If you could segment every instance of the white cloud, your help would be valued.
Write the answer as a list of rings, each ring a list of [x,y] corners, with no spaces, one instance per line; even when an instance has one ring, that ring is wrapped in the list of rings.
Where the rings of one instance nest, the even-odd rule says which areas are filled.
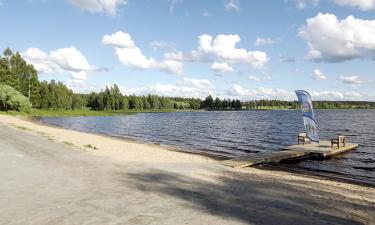
[[[112,15],[116,15],[117,11],[117,8],[122,5],[126,5],[127,4],[127,0],[68,0],[69,2],[75,6],[80,8],[80,9],[88,11],[94,13],[104,13]]]
[[[68,79],[66,83],[67,87],[73,91],[75,93],[89,93],[95,91],[100,91],[100,88],[97,87],[93,85],[89,84],[89,83],[82,80],[77,80],[69,78]]]
[[[179,61],[192,62],[212,62],[212,59],[205,53],[201,51],[197,50],[194,50],[189,53],[184,53],[181,51],[169,52],[164,54],[164,58],[167,59]]]
[[[164,54],[164,58],[166,59],[178,61],[185,61],[185,56],[183,52],[179,51],[175,52],[169,52]]]
[[[159,62],[158,61],[155,65],[155,68],[161,69],[160,70],[171,74],[182,75],[184,74],[183,64],[181,62],[172,60],[163,60]]]
[[[326,80],[327,78],[327,76],[318,69],[314,69],[311,75],[311,78],[314,80]]]
[[[346,84],[350,84],[355,85],[353,84],[358,84],[362,83],[361,79],[360,77],[355,75],[351,76],[342,76],[344,75],[340,76],[340,80],[344,83]]]
[[[295,4],[298,9],[303,9],[313,6],[317,6],[319,2],[319,0],[285,0],[285,2],[291,2]]]
[[[246,101],[247,100],[267,99],[270,100],[284,100],[291,101],[298,100],[294,92],[295,91],[290,91],[282,89],[276,89],[261,87],[252,90],[248,90],[244,88],[239,84],[235,84],[228,89],[226,98],[235,98]],[[364,97],[359,93],[352,91],[346,92],[334,91],[330,90],[314,91],[309,90],[313,100],[360,100]]]
[[[212,54],[217,57],[218,57],[223,61],[230,63],[244,63],[249,65],[255,68],[261,68],[268,62],[268,58],[266,53],[261,51],[248,51],[242,48],[236,48],[237,43],[240,42],[240,38],[238,35],[228,34],[230,35],[221,34],[213,38],[211,35],[205,34],[198,36],[199,41],[199,45],[198,50],[203,52],[207,54]]]
[[[211,67],[211,69],[218,73],[222,73],[231,72],[233,71],[233,69],[228,63],[224,62],[220,63],[218,62],[214,62]]]
[[[335,3],[342,6],[347,6],[357,8],[364,11],[369,10],[375,10],[375,0],[334,0]]]
[[[78,72],[72,72],[71,74],[71,78],[76,81],[82,81],[87,80],[87,77],[86,72],[82,71]]]
[[[135,44],[131,38],[131,36],[127,33],[121,32],[123,31],[120,31],[116,32],[111,35],[105,35],[102,39],[102,44],[107,45],[111,45],[115,47],[122,48],[134,48],[135,46]]]
[[[252,81],[261,82],[261,79],[258,77],[253,75],[250,75],[249,77],[248,75],[248,79]]]
[[[299,36],[305,40],[306,40],[309,46],[309,51],[308,55],[310,59],[317,61],[336,62],[341,62],[347,60],[358,58],[375,57],[375,20],[363,20],[352,17],[354,16],[350,16],[340,21],[334,14],[325,14],[319,13],[316,17],[308,19],[307,18],[306,25],[300,28]]]
[[[139,95],[156,94],[162,96],[177,97],[175,96],[181,97],[185,97],[204,98],[209,95],[213,95],[213,87],[210,81],[205,79],[199,80],[201,79],[189,78],[183,78],[183,79],[173,84],[166,84],[158,83],[146,86],[134,88],[123,89],[124,94],[134,94]]]
[[[169,58],[165,58],[164,60],[158,61],[151,57],[146,57],[142,52],[140,48],[136,46],[134,42],[131,38],[130,34],[119,31],[111,35],[105,35],[102,40],[103,45],[110,45],[114,47],[117,56],[120,62],[128,66],[138,69],[158,69],[165,72],[172,74],[183,75],[183,63],[177,60]]]
[[[239,0],[228,0],[227,4],[225,5],[225,9],[228,11],[234,11],[239,12],[240,10],[240,4]]]
[[[153,58],[152,57],[148,58],[141,52],[140,48],[136,47],[128,48],[121,48],[115,47],[116,54],[121,63],[139,69],[149,69],[155,67],[156,67],[157,61]]]
[[[87,72],[97,70],[97,68],[89,64],[85,56],[78,50],[74,47],[70,47],[68,48],[63,48],[51,51],[48,54],[41,50],[37,48],[29,48],[21,54],[25,59],[28,63],[33,64],[37,71],[41,73],[45,73],[49,74],[54,73],[68,73],[71,75],[71,79],[76,80],[87,80]]]
[[[333,0],[334,4],[342,6],[346,6],[359,9],[364,11],[371,10],[375,10],[375,0]],[[313,7],[317,6],[320,2],[320,0],[285,0],[285,2],[293,2],[296,6],[296,7],[300,9],[304,9],[310,7],[314,6]]]
[[[234,64],[246,64],[251,67],[257,69],[263,68],[269,59],[266,53],[262,51],[249,51],[245,49],[241,48],[237,48],[236,45],[240,42],[240,38],[238,35],[228,34],[221,34],[215,37],[215,38],[207,34],[202,35],[198,36],[198,45],[197,49],[187,53],[183,53],[182,51],[177,51],[169,52],[164,54],[164,59],[165,59],[183,62],[193,62],[212,63],[211,68],[217,72],[226,72],[234,70],[232,66]]]
[[[177,85],[192,87],[192,88],[207,89],[212,89],[213,87],[210,81],[206,79],[187,78],[186,77],[176,83],[179,84]]]
[[[155,41],[150,42],[149,44],[153,50],[157,51],[158,50],[160,49],[175,50],[175,48],[174,44],[169,42],[163,41],[153,40]]]
[[[315,100],[326,100],[335,101],[354,100],[361,100],[364,98],[363,97],[360,93],[353,91],[344,92],[336,91],[312,91],[308,92],[310,93],[314,101]]]
[[[254,44],[255,46],[270,45],[274,44],[280,41],[280,38],[262,38],[258,37],[255,42]]]
[[[338,91],[319,91],[321,92],[315,91],[309,91],[309,92],[311,95],[313,100],[343,100],[344,98],[344,94]]]
[[[263,99],[290,100],[295,100],[295,96],[294,92],[289,91],[281,89],[275,89],[260,87],[256,89],[252,90],[248,90],[243,88],[242,86],[238,84],[234,84],[227,92],[228,97],[232,98],[236,98],[242,100],[248,100]]]

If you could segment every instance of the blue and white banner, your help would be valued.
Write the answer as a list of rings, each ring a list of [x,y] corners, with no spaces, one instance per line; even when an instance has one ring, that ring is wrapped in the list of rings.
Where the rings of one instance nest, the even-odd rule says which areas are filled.
[[[307,134],[307,135],[311,140],[315,142],[319,142],[319,138],[317,124],[315,119],[311,97],[309,93],[305,91],[301,90],[300,90],[295,91],[295,92],[300,103],[302,112],[305,130]]]

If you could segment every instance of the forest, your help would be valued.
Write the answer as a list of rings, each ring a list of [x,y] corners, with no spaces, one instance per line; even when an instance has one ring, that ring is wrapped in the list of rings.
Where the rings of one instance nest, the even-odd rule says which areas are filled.
[[[94,92],[86,94],[75,93],[63,83],[59,81],[39,81],[37,72],[33,65],[27,63],[18,52],[14,53],[8,48],[6,48],[0,58],[0,110],[22,110],[30,107],[25,107],[25,100],[33,109],[52,110],[76,110],[89,109],[97,111],[151,111],[160,110],[164,111],[171,110],[236,110],[295,109],[299,108],[298,102],[294,101],[266,100],[257,100],[241,101],[237,99],[224,99],[214,98],[210,95],[204,99],[194,98],[168,97],[149,94],[145,96],[126,95],[122,94],[118,86],[115,84],[104,89],[99,92]],[[322,109],[343,108],[375,108],[375,102],[342,101],[314,101],[314,107]]]

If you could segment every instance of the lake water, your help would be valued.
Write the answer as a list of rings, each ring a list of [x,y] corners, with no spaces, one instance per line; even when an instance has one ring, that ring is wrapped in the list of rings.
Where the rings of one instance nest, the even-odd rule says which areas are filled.
[[[146,142],[170,146],[185,151],[208,154],[220,157],[244,156],[261,152],[279,151],[282,147],[296,143],[296,134],[303,130],[302,117],[300,111],[222,111],[218,112],[186,112],[164,113],[143,113],[121,116],[85,117],[51,117],[39,118],[42,122],[67,128],[88,132],[99,133],[119,137],[123,137]],[[286,167],[294,168],[320,174],[331,175],[375,183],[375,110],[315,110],[320,133],[321,139],[329,139],[339,133],[344,133],[347,137],[347,141],[361,144],[357,150],[322,161],[306,160],[290,164]]]

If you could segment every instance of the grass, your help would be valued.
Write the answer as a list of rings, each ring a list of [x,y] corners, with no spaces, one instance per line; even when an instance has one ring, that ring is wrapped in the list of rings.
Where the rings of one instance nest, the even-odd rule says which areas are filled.
[[[89,148],[95,150],[99,149],[95,146],[90,144],[86,144],[88,145],[84,145],[84,147]]]
[[[21,116],[29,116],[29,114],[24,112],[14,111],[0,111],[0,115],[6,115]]]
[[[63,141],[64,144],[70,146],[74,146],[74,144],[70,142],[66,141]]]
[[[14,124],[12,124],[15,128],[26,131],[32,131],[32,129],[22,126]]]

